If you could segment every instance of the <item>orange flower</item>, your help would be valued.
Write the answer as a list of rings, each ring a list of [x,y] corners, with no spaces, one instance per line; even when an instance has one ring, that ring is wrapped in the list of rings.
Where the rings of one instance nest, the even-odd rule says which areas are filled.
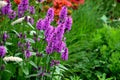
[[[21,0],[15,0],[14,1],[17,5],[18,3],[19,5]],[[5,0],[3,1],[9,2],[9,0]]]
[[[84,4],[84,0],[71,0],[72,3],[79,4]]]
[[[70,2],[67,0],[53,0],[53,4],[54,10],[55,15],[59,15],[59,13],[62,7],[64,6],[71,7],[72,6],[71,2]]]
[[[17,4],[20,4],[21,0],[15,0],[13,1]]]
[[[53,5],[56,6],[62,7],[63,6],[68,6],[68,7],[72,6],[71,2],[70,2],[67,0],[54,0]]]

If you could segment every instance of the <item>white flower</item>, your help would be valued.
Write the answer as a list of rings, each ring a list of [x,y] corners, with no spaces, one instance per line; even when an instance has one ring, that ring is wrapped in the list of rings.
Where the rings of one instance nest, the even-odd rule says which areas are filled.
[[[25,20],[25,16],[23,17],[18,19],[11,23],[11,25],[16,25],[14,24],[20,23]],[[29,19],[32,17],[28,16],[26,17]]]
[[[19,62],[23,61],[22,58],[18,57],[15,57],[12,56],[8,57],[4,57],[3,60],[7,62],[12,61]]]
[[[5,1],[0,1],[0,8],[1,8],[7,5],[7,2]]]
[[[20,18],[11,23],[11,25],[18,24],[16,23],[21,23],[24,19],[26,17],[21,17],[23,18]]]

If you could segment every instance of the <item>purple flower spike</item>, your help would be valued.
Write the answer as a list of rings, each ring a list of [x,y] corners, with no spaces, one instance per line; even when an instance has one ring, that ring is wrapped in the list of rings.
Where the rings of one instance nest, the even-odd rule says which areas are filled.
[[[46,47],[46,52],[47,54],[51,54],[53,52],[53,48],[49,46]]]
[[[8,14],[8,16],[10,19],[14,19],[16,16],[16,12],[12,10],[10,10]]]
[[[30,44],[29,40],[27,43],[26,41],[26,48],[29,49],[31,44]]]
[[[22,42],[19,41],[18,43],[18,47],[21,47],[22,43]]]
[[[11,9],[11,3],[8,3],[6,6],[1,9],[2,14],[4,15],[8,14],[8,13]]]
[[[60,61],[56,60],[52,60],[50,66],[52,66],[60,64]]]
[[[31,56],[31,52],[28,50],[26,50],[25,53],[25,57],[28,58]]]
[[[7,40],[8,36],[6,32],[3,34],[3,41],[5,42]]]
[[[23,36],[22,32],[21,34],[20,32],[18,38],[22,38]]]
[[[56,52],[61,53],[61,58],[64,60],[68,60],[68,48],[66,46],[65,40],[66,41],[64,37],[64,33],[65,33],[67,29],[68,31],[71,30],[72,22],[72,18],[69,16],[67,16],[67,7],[63,6],[61,11],[59,17],[60,18],[58,22],[58,26],[56,27],[51,26],[51,22],[53,21],[54,15],[54,10],[51,8],[49,9],[45,18],[43,19],[41,19],[37,22],[36,27],[38,30],[42,30],[44,31],[45,39],[48,45],[47,45],[46,49],[46,53],[49,54],[53,54],[51,53]],[[59,63],[59,62],[52,61],[51,64],[52,65]]]
[[[57,30],[57,38],[58,40],[62,40],[63,36],[64,36],[64,32],[65,28],[63,24],[59,24],[61,25],[58,25]]]
[[[18,5],[22,5],[23,9],[23,11],[24,11],[28,10],[29,6],[29,0],[22,0],[20,4]]]
[[[49,17],[48,18],[51,23],[54,19],[54,9],[53,8],[49,8],[48,13],[47,11],[47,16],[45,17]]]
[[[44,35],[45,33],[45,39],[46,41],[50,41],[51,38],[53,34],[54,27],[53,26],[49,26],[45,31]]]
[[[29,10],[30,14],[35,14],[35,10],[34,6],[29,6]]]
[[[66,44],[62,41],[57,41],[56,43],[56,47],[55,47],[57,52],[61,53],[60,52],[66,47]]]
[[[67,16],[67,7],[64,6],[64,8],[63,6],[59,16],[60,20],[59,22],[62,23],[64,22]]]
[[[64,52],[62,52],[61,58],[64,60],[68,60],[68,48],[65,48]]]
[[[44,21],[41,19],[39,19],[36,25],[36,28],[39,30],[43,30]]]
[[[45,30],[50,26],[50,22],[48,17],[47,17],[42,21],[44,21],[43,28],[43,30]]]
[[[20,18],[24,16],[24,12],[23,7],[22,5],[18,5],[18,17]]]
[[[29,21],[27,21],[31,24],[34,24],[34,19],[33,18],[29,18]]]
[[[0,57],[4,57],[7,52],[6,48],[4,46],[0,46]]]
[[[65,22],[65,30],[69,30],[67,31],[71,30],[72,22],[72,18],[71,17],[67,17],[66,21]]]
[[[24,13],[27,9],[28,11],[29,4],[29,0],[21,0],[21,2],[18,6],[18,17],[20,18],[24,16]]]

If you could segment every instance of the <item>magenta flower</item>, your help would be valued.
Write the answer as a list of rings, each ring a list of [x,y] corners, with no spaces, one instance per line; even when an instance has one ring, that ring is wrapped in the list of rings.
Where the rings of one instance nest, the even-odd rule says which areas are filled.
[[[72,22],[72,17],[67,17],[65,23],[65,30],[69,30],[67,31],[71,30]]]
[[[51,23],[54,19],[54,9],[53,8],[49,8],[49,11],[48,9],[46,17],[48,17],[48,18]]]
[[[36,25],[36,28],[39,30],[43,30],[43,27],[44,23],[42,19],[39,19]]]
[[[46,52],[48,54],[53,54],[51,53],[56,52],[61,53],[61,58],[64,60],[68,60],[68,47],[67,49],[64,37],[64,33],[65,33],[67,29],[68,31],[71,30],[72,23],[72,19],[71,17],[67,15],[67,7],[64,6],[64,8],[63,6],[59,16],[58,26],[57,27],[51,26],[51,22],[53,21],[54,17],[54,10],[51,8],[49,9],[45,18],[43,19],[39,19],[36,25],[36,28],[39,30],[43,30],[44,32],[46,43],[47,41]],[[53,66],[53,61],[52,64]]]
[[[0,57],[4,57],[7,52],[6,48],[4,46],[0,46]]]
[[[63,60],[68,60],[68,48],[64,48],[66,49],[62,52],[61,57]]]
[[[29,6],[29,10],[30,14],[35,14],[35,10],[34,6]]]
[[[14,19],[16,16],[16,12],[12,10],[9,10],[9,11],[8,15],[9,19]]]
[[[31,52],[28,50],[26,50],[25,53],[25,57],[28,58],[31,56]]]
[[[2,7],[1,11],[3,15],[4,15],[8,14],[11,9],[11,3],[9,3],[4,7]]]

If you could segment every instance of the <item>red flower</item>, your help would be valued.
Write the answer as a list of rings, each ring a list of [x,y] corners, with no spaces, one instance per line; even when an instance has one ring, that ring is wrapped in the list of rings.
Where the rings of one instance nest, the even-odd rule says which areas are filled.
[[[79,4],[84,4],[84,0],[71,0],[72,3]]]
[[[71,2],[70,2],[67,0],[54,0],[53,3],[54,11],[55,15],[59,15],[59,13],[62,7],[65,6],[71,7],[72,6]]]
[[[14,1],[17,5],[18,3],[19,5],[21,0],[15,0]],[[5,0],[3,1],[9,2],[9,0]]]
[[[21,4],[20,3],[21,0],[15,0],[13,1],[17,4]]]

